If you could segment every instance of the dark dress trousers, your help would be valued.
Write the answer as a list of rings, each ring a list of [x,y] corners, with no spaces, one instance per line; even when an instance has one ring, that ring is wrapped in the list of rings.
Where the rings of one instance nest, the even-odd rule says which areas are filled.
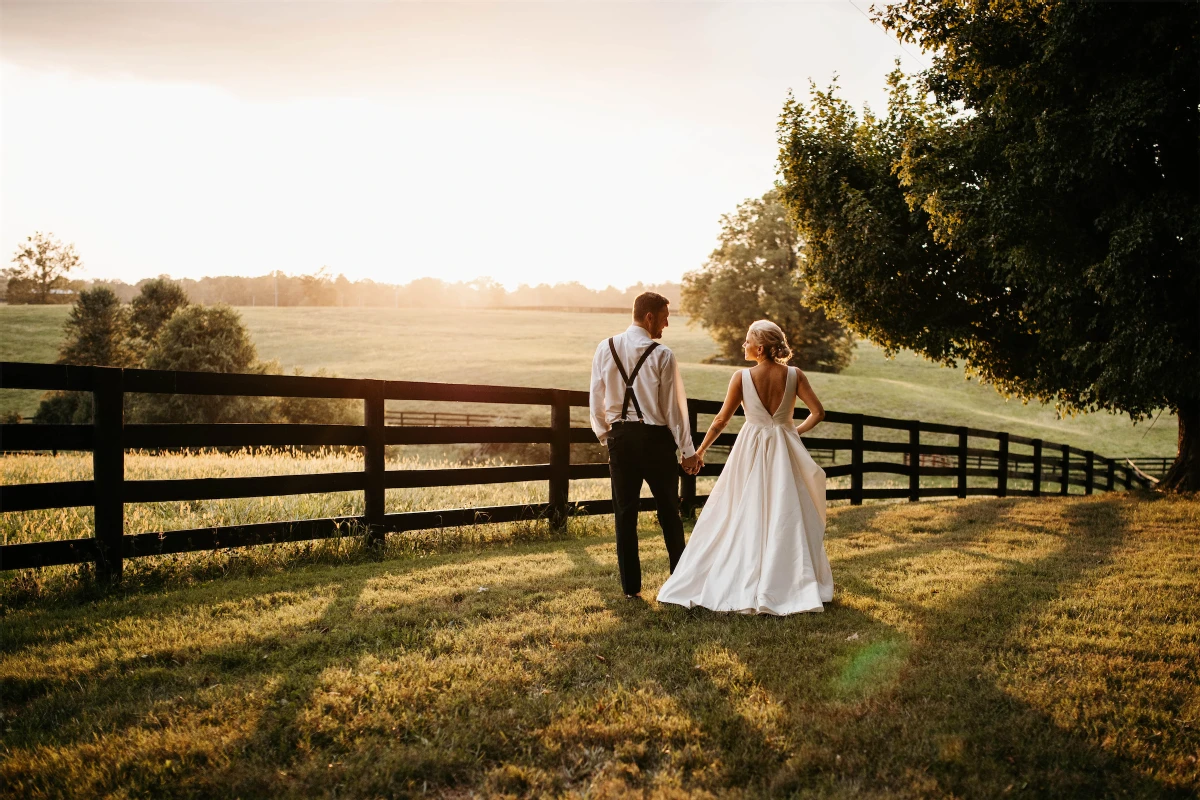
[[[676,460],[676,443],[669,428],[632,421],[617,421],[612,426],[607,441],[614,512],[619,573],[624,593],[630,596],[639,593],[642,587],[637,528],[641,489],[644,481],[648,484],[657,504],[657,516],[663,531],[671,572],[675,569],[685,545],[678,495],[678,464]]]

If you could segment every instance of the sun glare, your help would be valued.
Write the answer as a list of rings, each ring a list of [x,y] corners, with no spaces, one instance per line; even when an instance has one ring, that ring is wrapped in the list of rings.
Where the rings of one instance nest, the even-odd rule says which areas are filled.
[[[506,286],[576,281],[595,288],[673,281],[702,264],[715,243],[721,215],[769,188],[775,178],[776,121],[787,91],[841,72],[850,98],[877,101],[893,54],[880,49],[878,32],[849,6],[581,4],[446,6],[435,4],[232,4],[145,7],[120,4],[90,5],[71,17],[26,4],[6,8],[0,77],[2,133],[0,245],[9,252],[38,229],[77,245],[88,278],[138,279],[162,273],[178,277],[328,272],[396,284],[428,276],[454,281],[490,276]]]

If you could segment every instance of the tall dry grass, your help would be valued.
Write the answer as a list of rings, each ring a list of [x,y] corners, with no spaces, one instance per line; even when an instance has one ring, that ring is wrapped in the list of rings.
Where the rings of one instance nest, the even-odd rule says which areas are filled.
[[[565,532],[552,533],[545,519],[415,531],[387,535],[382,548],[366,548],[361,531],[350,525],[333,539],[128,559],[124,568],[127,586],[187,582],[219,575],[256,573],[302,563],[352,562],[367,559],[414,557],[475,547],[592,534],[603,522],[575,516]],[[361,491],[272,497],[125,505],[126,534],[281,521],[362,515],[363,499]],[[133,480],[240,477],[362,471],[362,456],[352,450],[327,449],[310,452],[266,448],[231,452],[201,450],[167,454],[133,451],[126,454],[126,479]],[[547,500],[547,483],[538,481],[503,484],[387,490],[385,508],[386,513],[542,503]],[[93,536],[93,513],[91,507],[0,513],[0,542],[10,544],[83,538]],[[55,456],[47,454],[16,454],[0,457],[0,481],[2,485],[91,479],[91,454],[68,453]],[[14,572],[0,572],[0,599],[15,602],[66,588],[93,592],[91,565],[74,565]],[[389,470],[448,468],[464,465],[460,461],[403,454],[386,462]],[[609,497],[607,480],[585,480],[572,483],[571,501]],[[467,462],[476,466],[499,465],[494,459]]]

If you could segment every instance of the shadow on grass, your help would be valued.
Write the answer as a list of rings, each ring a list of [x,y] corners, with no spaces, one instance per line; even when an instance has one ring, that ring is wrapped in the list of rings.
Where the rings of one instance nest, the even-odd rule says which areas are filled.
[[[1007,666],[1021,657],[1023,645],[1015,635],[1022,623],[1080,583],[1126,539],[1127,525],[1116,502],[1066,507],[1068,530],[1052,555],[1029,563],[980,555],[998,564],[999,571],[968,592],[934,604],[898,603],[912,619],[914,634],[905,634],[835,600],[823,614],[780,619],[717,614],[700,609],[656,609],[650,604],[613,599],[611,607],[621,623],[560,669],[562,674],[586,685],[638,685],[663,691],[701,730],[699,751],[671,757],[694,742],[681,730],[614,744],[609,726],[587,714],[574,714],[566,764],[583,761],[597,747],[626,752],[623,780],[645,789],[655,773],[679,771],[683,785],[717,791],[744,788],[761,795],[874,793],[908,795],[990,796],[1011,791],[1058,797],[1168,796],[1172,791],[1079,733],[1064,729],[1042,711],[1014,698],[998,682]],[[883,593],[859,573],[941,550],[965,550],[990,528],[1029,526],[1010,518],[1019,501],[962,502],[951,509],[951,536],[851,557],[833,565],[843,593]],[[597,652],[623,652],[637,656],[633,667],[598,665],[592,656]],[[680,633],[669,650],[663,650],[663,628]],[[825,648],[817,658],[807,657],[800,649],[818,644]],[[579,551],[572,555],[581,569],[591,566]],[[886,508],[858,515],[868,523]],[[757,694],[756,709],[740,702]],[[603,703],[603,691],[588,699]]]
[[[1167,789],[1075,731],[1064,730],[1044,713],[1021,702],[997,684],[1001,675],[1027,652],[1017,633],[1022,623],[1080,583],[1125,540],[1129,529],[1117,501],[1065,506],[1068,531],[1056,553],[1031,563],[1011,562],[969,592],[926,607],[904,604],[917,625],[909,656],[888,702],[853,721],[838,737],[840,749],[868,753],[870,759],[844,759],[887,783],[906,783],[914,790],[968,796],[992,795],[997,789],[1029,791],[1041,796],[1070,797],[1123,796],[1163,796]],[[993,501],[955,508],[957,517],[978,519],[976,511],[992,509],[991,525],[1021,526],[1010,518],[1019,501]],[[859,571],[936,549],[937,543],[926,542],[871,556],[853,558]],[[957,537],[947,548],[967,544],[970,540]]]
[[[1069,527],[1052,554],[1035,561],[993,560],[994,573],[966,591],[924,603],[892,597],[877,576],[900,563],[950,549],[963,554],[1001,525],[1021,529],[1013,514],[1023,500],[944,503],[946,533],[913,541],[895,535],[883,550],[850,553],[833,564],[840,591],[825,613],[782,618],[723,615],[622,598],[609,542],[587,539],[417,561],[359,565],[182,590],[172,599],[190,608],[260,598],[269,607],[273,592],[315,592],[330,596],[321,612],[301,626],[206,649],[178,660],[168,653],[139,655],[58,681],[5,686],[0,698],[6,719],[18,721],[2,755],[84,746],[98,730],[113,734],[142,726],[166,698],[176,697],[175,713],[212,714],[211,683],[225,681],[262,695],[256,716],[224,745],[177,754],[177,770],[125,753],[123,772],[105,769],[90,788],[74,785],[46,759],[0,761],[0,777],[51,795],[112,791],[127,783],[141,792],[175,795],[399,794],[459,785],[530,794],[602,787],[651,791],[656,785],[716,791],[744,788],[754,795],[840,794],[990,796],[1010,790],[1048,796],[1163,796],[1167,788],[1005,691],[1000,682],[1009,664],[1022,658],[1021,625],[1080,582],[1126,540],[1127,524],[1116,501],[1063,506]],[[560,633],[530,628],[507,651],[516,668],[458,691],[452,681],[410,696],[356,696],[330,716],[345,727],[313,724],[314,706],[328,702],[327,672],[353,670],[366,658],[413,659],[432,673],[451,645],[461,650],[492,635],[496,620],[537,618],[552,628],[557,597],[585,596],[582,615],[594,622]],[[499,574],[484,595],[451,585],[381,611],[364,614],[358,603],[371,582],[405,576],[436,578],[438,569],[538,554],[566,555],[563,571],[539,575]],[[86,624],[141,617],[151,626],[168,596],[105,610]],[[64,623],[22,639],[53,650],[85,629],[49,611]],[[856,596],[886,601],[906,615],[903,630],[853,607]],[[666,575],[659,533],[642,537],[646,574]],[[871,529],[888,505],[840,515],[839,528]],[[74,717],[75,725],[40,724]]]

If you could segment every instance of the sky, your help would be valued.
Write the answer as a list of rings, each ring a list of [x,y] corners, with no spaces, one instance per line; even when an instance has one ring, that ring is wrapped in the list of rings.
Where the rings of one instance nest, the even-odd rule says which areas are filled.
[[[899,45],[866,17],[870,0],[827,2],[419,2],[255,0],[61,1],[0,2],[0,253],[6,264],[25,237],[42,230],[75,244],[85,266],[71,277],[136,281],[145,277],[329,272],[395,284],[429,276],[455,281],[488,276],[508,286],[576,281],[595,288],[672,281],[701,266],[716,243],[721,215],[770,189],[776,178],[776,122],[789,90],[806,99],[810,80],[823,87],[837,76],[841,95],[855,105],[885,106],[884,77],[898,57],[907,73],[922,69],[923,54]]]

